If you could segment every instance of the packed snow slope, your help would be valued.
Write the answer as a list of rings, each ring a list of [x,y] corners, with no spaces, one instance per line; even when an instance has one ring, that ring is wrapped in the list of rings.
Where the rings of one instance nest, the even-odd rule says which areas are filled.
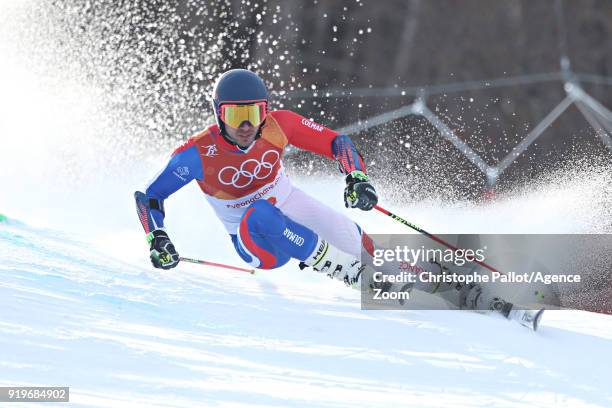
[[[424,407],[457,406],[507,407],[612,406],[612,392],[609,386],[612,339],[612,317],[579,311],[550,311],[545,314],[540,331],[535,333],[499,318],[468,312],[438,311],[361,311],[358,293],[313,272],[300,271],[294,263],[276,271],[262,271],[255,275],[185,264],[165,273],[149,266],[146,245],[125,180],[109,184],[126,187],[122,194],[82,191],[43,209],[48,227],[38,226],[33,209],[21,210],[9,202],[28,204],[33,197],[6,199],[7,215],[16,215],[0,225],[0,385],[50,385],[71,387],[71,406],[169,407],[222,406],[284,406],[325,407],[407,406]],[[187,188],[168,201],[168,229],[182,255],[241,265],[224,232],[196,188]],[[480,221],[482,226],[504,216],[504,203],[486,207],[393,208],[435,229],[449,220]],[[298,180],[299,185],[341,211],[341,179],[314,182]],[[381,215],[354,213],[368,228],[381,232],[397,228]]]

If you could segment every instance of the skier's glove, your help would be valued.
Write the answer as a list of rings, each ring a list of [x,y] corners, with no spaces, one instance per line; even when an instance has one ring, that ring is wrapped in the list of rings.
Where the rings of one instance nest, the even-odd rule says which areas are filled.
[[[369,211],[377,204],[378,200],[377,194],[373,186],[369,182],[368,176],[362,172],[357,170],[350,173],[346,178],[346,186],[344,192],[345,207],[358,208],[365,211]]]
[[[179,261],[179,256],[175,249],[166,232],[158,228],[147,235],[147,240],[150,244],[150,258],[152,263],[155,268],[170,269],[176,267]]]

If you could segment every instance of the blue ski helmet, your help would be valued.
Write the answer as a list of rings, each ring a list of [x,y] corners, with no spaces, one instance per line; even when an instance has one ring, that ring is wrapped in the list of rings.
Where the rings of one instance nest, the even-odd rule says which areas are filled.
[[[247,104],[255,102],[266,102],[266,107],[268,102],[268,93],[264,82],[257,74],[251,71],[243,69],[232,69],[221,75],[217,80],[214,86],[212,94],[212,103],[216,121],[222,133],[225,133],[224,125],[221,119],[221,107],[224,103],[239,104]]]

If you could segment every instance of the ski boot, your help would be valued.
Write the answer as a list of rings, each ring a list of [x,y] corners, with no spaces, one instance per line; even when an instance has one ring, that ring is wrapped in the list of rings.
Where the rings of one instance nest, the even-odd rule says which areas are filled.
[[[359,289],[361,274],[364,268],[360,260],[351,255],[344,252],[333,246],[323,239],[320,238],[313,252],[307,259],[300,263],[300,268],[311,267],[318,272],[327,274],[330,278],[334,278],[342,281],[348,286]]]

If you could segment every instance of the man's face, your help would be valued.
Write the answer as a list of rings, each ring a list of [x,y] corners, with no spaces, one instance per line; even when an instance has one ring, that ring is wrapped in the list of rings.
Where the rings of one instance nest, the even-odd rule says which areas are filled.
[[[245,148],[251,145],[254,141],[260,126],[253,126],[249,121],[244,121],[239,128],[232,128],[231,126],[225,125],[225,129],[229,139],[236,143],[240,147]]]

